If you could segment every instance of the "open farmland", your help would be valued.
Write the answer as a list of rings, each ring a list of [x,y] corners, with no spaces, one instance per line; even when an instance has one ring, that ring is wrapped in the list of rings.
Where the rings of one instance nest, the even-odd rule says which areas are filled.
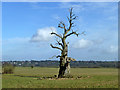
[[[2,79],[2,87],[5,88],[118,88],[118,69],[112,68],[71,68],[71,74],[73,77],[74,78],[60,79],[42,79],[42,80],[38,78],[45,77],[51,77],[55,75],[57,75],[59,69],[57,68],[49,68],[33,67],[35,68],[27,67],[16,67],[14,73],[15,74],[3,74]],[[79,77],[81,78],[76,78]]]

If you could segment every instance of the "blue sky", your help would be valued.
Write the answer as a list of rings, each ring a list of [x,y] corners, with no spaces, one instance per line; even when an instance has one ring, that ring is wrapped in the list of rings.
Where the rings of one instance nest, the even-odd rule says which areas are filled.
[[[78,37],[74,36],[74,35],[66,40],[70,42],[69,47],[69,56],[74,58],[77,60],[113,60],[117,59],[118,45],[118,3],[116,2],[81,2],[77,3],[77,2],[72,3],[68,2],[48,2],[50,3],[44,2],[38,2],[40,3],[34,2],[3,2],[2,5],[2,42],[3,47],[2,48],[3,60],[29,60],[33,59],[38,60],[43,60],[50,59],[52,56],[60,54],[60,51],[51,48],[49,44],[51,44],[49,43],[55,44],[55,37],[48,34],[52,31],[54,31],[58,33],[62,33],[62,30],[58,29],[57,26],[60,20],[67,24],[67,17],[69,14],[69,9],[70,7],[74,7],[73,11],[78,17],[79,18],[75,21],[76,27],[72,29],[80,33],[84,31],[86,35],[81,35]],[[55,59],[57,58],[52,58]]]

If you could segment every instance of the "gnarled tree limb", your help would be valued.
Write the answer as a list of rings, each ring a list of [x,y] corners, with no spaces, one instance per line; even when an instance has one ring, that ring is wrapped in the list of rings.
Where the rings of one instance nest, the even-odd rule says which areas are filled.
[[[49,45],[53,48],[54,48],[58,49],[62,51],[62,49],[58,47],[54,46],[51,44]]]
[[[57,57],[56,55],[56,58],[61,57],[59,54]]]
[[[73,34],[77,36],[78,38],[79,33],[77,33],[73,31],[67,35],[66,34],[66,38],[71,35]]]
[[[54,32],[52,32],[51,35],[53,35],[53,34],[57,36],[62,39],[62,36],[61,36]]]
[[[76,61],[76,59],[69,57],[67,57],[67,61],[69,62],[72,61]]]

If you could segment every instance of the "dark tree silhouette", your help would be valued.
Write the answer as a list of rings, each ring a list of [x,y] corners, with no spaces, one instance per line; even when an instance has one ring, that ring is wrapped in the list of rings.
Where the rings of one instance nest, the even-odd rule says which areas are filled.
[[[73,8],[70,8],[69,13],[70,13],[69,17],[67,17],[69,24],[67,28],[66,25],[64,22],[60,22],[58,25],[58,28],[60,28],[64,30],[63,32],[65,32],[61,35],[57,33],[53,32],[52,31],[51,35],[54,35],[60,39],[61,40],[57,40],[56,38],[57,43],[60,47],[52,45],[53,44],[50,44],[52,48],[53,48],[57,49],[61,51],[61,55],[55,56],[58,58],[60,58],[60,63],[59,67],[60,67],[59,71],[58,78],[61,78],[69,74],[70,72],[70,61],[74,61],[76,60],[70,57],[68,57],[68,44],[70,43],[66,43],[66,41],[65,40],[70,36],[74,34],[75,35],[78,37],[79,34],[75,31],[72,30],[72,27],[74,27],[74,22],[73,21],[78,17],[74,14],[73,13]]]

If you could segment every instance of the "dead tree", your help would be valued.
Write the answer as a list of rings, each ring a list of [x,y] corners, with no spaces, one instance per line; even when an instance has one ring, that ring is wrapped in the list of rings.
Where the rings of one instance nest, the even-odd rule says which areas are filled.
[[[67,28],[66,25],[64,22],[60,22],[58,25],[58,28],[60,28],[64,30],[63,32],[65,32],[61,35],[54,32],[51,33],[51,35],[54,35],[60,39],[59,41],[57,40],[56,40],[58,45],[60,46],[60,47],[52,45],[53,44],[50,44],[52,48],[53,48],[57,49],[61,51],[61,55],[55,56],[58,58],[59,56],[60,60],[60,64],[59,67],[60,67],[59,71],[58,78],[61,78],[65,76],[65,75],[70,73],[70,61],[75,61],[75,59],[68,57],[68,42],[67,44],[65,40],[70,36],[74,34],[74,35],[78,36],[79,34],[72,30],[72,27],[74,27],[74,22],[73,21],[78,17],[74,14],[73,13],[73,8],[70,8],[69,14],[70,13],[69,17],[67,17],[69,24]]]

